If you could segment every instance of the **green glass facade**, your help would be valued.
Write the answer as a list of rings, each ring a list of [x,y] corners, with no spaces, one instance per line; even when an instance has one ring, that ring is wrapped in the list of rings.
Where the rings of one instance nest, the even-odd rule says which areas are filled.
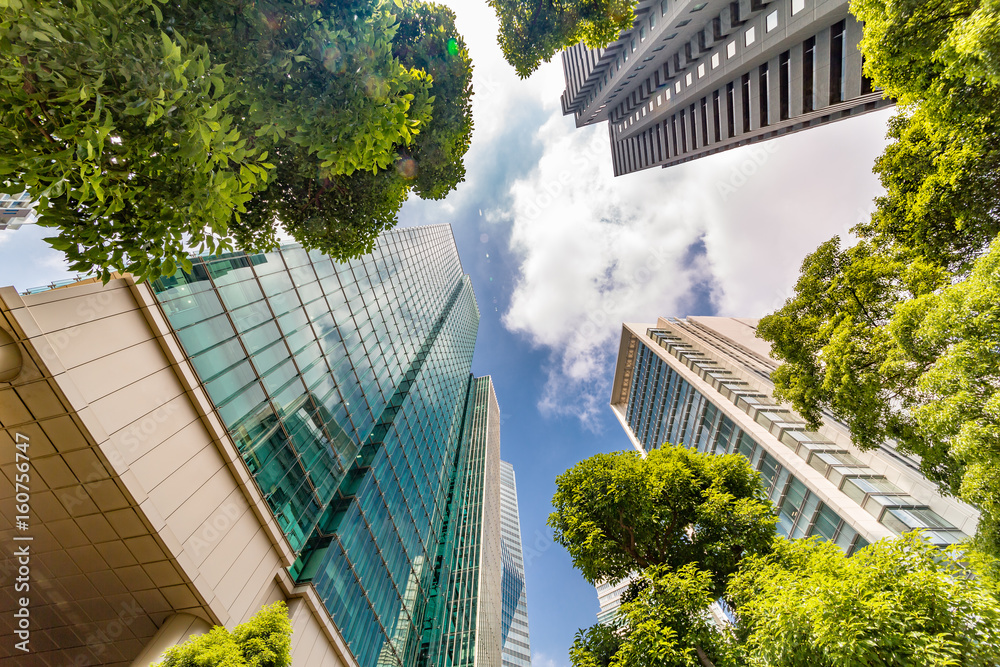
[[[480,315],[469,278],[464,274],[449,226],[396,229],[382,235],[371,254],[342,264],[294,245],[261,255],[236,254],[195,259],[193,272],[157,280],[153,290],[247,466],[298,558],[290,572],[298,582],[312,582],[361,667],[424,664],[440,629],[435,620],[442,595],[441,554],[447,541],[446,517],[455,512],[452,484],[468,450],[467,422],[475,413],[476,382],[469,375]]]

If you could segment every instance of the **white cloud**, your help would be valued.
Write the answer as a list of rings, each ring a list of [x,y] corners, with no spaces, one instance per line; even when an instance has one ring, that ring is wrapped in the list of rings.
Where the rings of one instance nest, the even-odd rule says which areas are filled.
[[[573,415],[590,426],[610,397],[609,383],[622,322],[654,322],[657,316],[683,316],[695,309],[756,318],[774,309],[789,294],[804,256],[833,234],[846,234],[880,190],[869,168],[884,144],[884,112],[699,160],[665,170],[653,169],[613,178],[605,125],[578,129],[558,112],[554,88],[550,116],[537,133],[544,150],[536,169],[510,186],[510,208],[490,210],[489,217],[511,223],[510,249],[520,262],[515,288],[503,322],[508,329],[551,351],[547,382],[538,407],[548,415]]]
[[[675,172],[652,170],[617,179],[613,179],[604,127],[576,129],[571,122],[554,113],[538,132],[546,148],[537,168],[511,186],[511,250],[520,263],[515,289],[503,321],[510,330],[524,334],[533,344],[553,350],[548,382],[539,406],[547,413],[572,414],[589,424],[607,401],[607,367],[623,321],[651,321],[660,313],[674,314],[688,306],[697,284],[707,278],[708,267],[691,254],[712,217],[718,215],[704,169]]]

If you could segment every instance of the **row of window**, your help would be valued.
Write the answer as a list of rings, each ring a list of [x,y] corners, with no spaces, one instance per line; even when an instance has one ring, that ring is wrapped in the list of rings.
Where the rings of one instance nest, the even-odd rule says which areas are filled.
[[[763,395],[671,332],[663,330],[651,330],[650,335],[666,350],[700,375],[724,396],[766,428],[783,444],[793,450],[813,468],[821,473],[844,493],[891,530],[900,534],[916,529],[925,529],[929,539],[936,544],[952,544],[964,539],[965,535],[933,511],[866,466],[854,456],[819,433],[809,432],[797,416],[775,404],[769,396]],[[758,460],[748,456],[763,474],[769,470],[764,459]],[[766,487],[770,477],[765,473],[763,479]],[[794,528],[789,534],[796,536]]]

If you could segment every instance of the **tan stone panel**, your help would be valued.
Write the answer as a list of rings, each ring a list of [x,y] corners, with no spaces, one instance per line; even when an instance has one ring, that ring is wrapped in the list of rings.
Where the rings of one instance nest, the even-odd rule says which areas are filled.
[[[189,423],[169,438],[149,450],[142,456],[130,464],[130,469],[148,494],[180,470],[192,459],[201,453],[203,461],[214,458],[219,460],[221,467],[221,460],[204,430],[198,422],[194,421]],[[201,471],[198,475],[198,479],[190,481],[189,492],[198,488],[206,481],[205,472]],[[169,516],[176,507],[169,510],[161,510],[162,515]],[[209,448],[212,453],[202,453]],[[185,493],[180,500],[187,498]]]
[[[128,589],[115,574],[112,570],[104,570],[89,574],[91,582],[100,592],[102,597],[107,598],[108,596],[128,593]]]
[[[119,536],[126,538],[143,535],[147,533],[146,527],[133,508],[126,508],[121,510],[109,512],[105,515]]]
[[[154,588],[145,590],[133,591],[133,595],[145,611],[149,614],[171,610],[172,608],[160,591]]]
[[[104,425],[107,432],[111,435],[135,421],[135,415],[145,415],[153,413],[164,404],[181,394],[181,388],[169,367],[93,402],[91,406],[96,416]]]
[[[165,555],[156,541],[150,535],[142,535],[140,536],[126,539],[125,543],[139,563],[148,563],[164,559]]]
[[[275,587],[274,576],[281,565],[271,549],[262,552],[258,552],[252,549],[247,549],[240,556],[238,560],[239,565],[250,568],[254,562],[258,563],[251,573],[244,571],[242,588],[230,606],[234,615],[249,618],[262,606],[285,598],[279,587]],[[223,580],[223,586],[227,586],[231,579],[239,579],[237,572],[238,568],[232,568]]]
[[[67,415],[41,421],[39,424],[55,450],[61,452],[67,452],[90,447],[91,443],[83,434],[73,419]]]
[[[141,315],[136,312],[127,312],[96,321],[86,322],[70,328],[45,334],[45,339],[53,349],[66,369],[70,369],[87,363],[152,338],[152,334]]]
[[[137,561],[130,551],[123,542],[116,540],[115,541],[103,542],[95,545],[95,547],[111,568],[115,570],[137,564]]]
[[[0,426],[8,428],[33,421],[33,417],[13,389],[0,389]]]
[[[159,406],[151,412],[146,413],[111,436],[111,438],[121,455],[121,459],[126,464],[132,463],[165,441],[189,426],[198,424],[198,417],[186,395],[180,394]],[[118,467],[119,461],[113,461]]]
[[[61,296],[62,298],[40,303],[34,301],[35,294],[31,296],[31,313],[35,321],[43,331],[50,332],[72,327],[136,309],[136,304],[125,284],[115,287],[110,285],[97,287],[85,286],[75,286],[71,293],[67,290],[53,290],[45,294],[50,297]]]
[[[118,614],[113,610],[111,606],[101,598],[97,597],[92,599],[78,601],[79,605],[90,618],[93,622],[105,622],[117,618]]]
[[[235,520],[249,510],[249,506],[241,491],[237,488],[229,470],[224,467],[219,470],[197,493],[193,494],[170,516],[169,523],[175,535],[183,542],[187,543],[190,538],[194,538],[195,544],[184,544],[188,550],[194,550],[192,556],[196,562],[201,562],[199,556],[204,557],[207,553],[202,544],[210,541],[212,531],[216,532],[227,523]]]
[[[61,546],[65,549],[90,544],[90,540],[73,519],[64,519],[64,520],[52,522],[47,524],[55,536]]]
[[[89,447],[87,448],[63,453],[62,458],[69,466],[78,479],[85,482],[109,479],[111,474],[94,449]]]
[[[143,568],[153,583],[159,587],[163,587],[182,584],[184,580],[170,560],[164,560],[145,564]]]
[[[133,566],[117,567],[115,569],[117,575],[129,590],[133,593],[144,590],[152,589],[156,587],[155,583],[151,580],[141,565],[134,565]]]
[[[118,541],[119,537],[104,515],[97,514],[77,518],[76,523],[87,536],[91,542],[97,544],[110,541]]]
[[[173,608],[177,610],[186,609],[192,607],[201,606],[199,600],[187,585],[178,585],[162,588],[160,591]]]
[[[183,502],[187,498],[212,477],[224,464],[217,450],[213,447],[203,447],[181,466],[176,467],[174,471],[154,488],[148,490],[148,495],[159,509],[162,516],[169,517]]]
[[[87,493],[83,486],[77,485],[72,487],[63,489],[56,491],[56,495],[67,512],[72,516],[77,517],[101,512],[97,505]]]
[[[86,490],[102,512],[107,512],[124,508],[129,507],[131,503],[128,498],[125,497],[116,480],[108,479],[85,484]]]
[[[35,420],[40,420],[45,418],[63,414],[66,410],[60,399],[46,380],[39,380],[31,383],[17,385],[14,388],[21,400],[28,408]]]
[[[132,384],[162,369],[167,363],[160,348],[154,340],[147,340],[91,362],[70,369],[67,373],[86,401],[93,402]]]
[[[91,582],[89,576],[81,574],[67,577],[60,577],[59,583],[65,592],[68,599],[76,602],[87,599],[100,597],[101,593]]]
[[[91,544],[86,546],[71,548],[66,550],[67,553],[84,573],[107,569],[109,568],[95,548]]]
[[[216,594],[223,598],[219,588],[222,582],[233,569],[243,573],[243,583],[245,583],[247,570],[256,566],[260,561],[261,556],[258,535],[261,530],[260,525],[253,514],[247,512],[223,531],[219,531],[219,535],[211,547],[210,556],[201,563],[200,570],[202,574],[216,589]],[[239,592],[237,588],[224,603],[228,607]]]
[[[35,459],[33,458],[31,462],[34,473],[41,476],[47,488],[55,490],[72,485],[77,485],[79,481],[65,462],[60,456],[51,456]]]

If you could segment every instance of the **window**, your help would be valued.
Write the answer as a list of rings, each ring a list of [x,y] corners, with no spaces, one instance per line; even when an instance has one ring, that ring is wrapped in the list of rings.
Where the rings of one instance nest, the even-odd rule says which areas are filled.
[[[845,21],[840,21],[831,28],[830,65],[830,104],[844,101],[844,75],[845,69],[844,65],[845,51]]]
[[[651,56],[644,58],[642,62],[648,62],[653,60],[655,56]]]
[[[661,15],[665,15],[667,11],[668,7],[668,3],[667,0],[661,0],[660,5]],[[794,6],[794,1],[796,0],[793,0],[793,8]],[[793,12],[794,14],[794,9]]]
[[[631,52],[634,52],[636,49],[636,44],[635,39],[632,39],[630,43],[631,48]]]
[[[681,85],[682,85],[680,81],[677,81],[674,86],[675,92],[679,94],[681,91]]]
[[[686,26],[692,21],[688,19],[681,21],[675,25],[676,28],[680,28]]]
[[[759,67],[759,95],[760,127],[765,127],[770,123],[769,106],[769,71],[768,64],[765,63]]]
[[[650,16],[649,23],[649,27],[651,31],[655,28],[656,22],[656,18],[655,13],[651,13]]]
[[[691,86],[693,82],[693,74],[690,72],[688,72],[685,77],[685,79],[686,85]]]
[[[749,47],[751,45],[755,42],[755,27],[751,26],[745,33],[745,46]]]
[[[805,6],[805,0],[792,0],[791,5],[791,14],[794,15],[803,10]]]
[[[691,13],[694,13],[700,11],[706,7],[708,3],[704,2],[696,4],[691,10]]]
[[[727,122],[728,136],[731,137],[735,136],[735,87],[733,83],[728,83],[727,86],[726,96],[727,114]]]
[[[765,22],[765,28],[766,32],[770,32],[778,27],[778,11],[776,10],[767,15]]]
[[[804,42],[803,47],[803,112],[810,112],[814,110],[814,81],[815,47],[815,37],[811,37]]]
[[[720,53],[716,53],[712,55],[711,60],[711,64],[713,69],[717,68],[719,66],[720,62]]]
[[[676,37],[678,34],[677,32],[673,32],[668,35],[664,38],[664,41],[670,40]]]
[[[704,63],[698,65],[697,71],[698,73],[698,77],[701,78],[705,76],[706,68]]]
[[[741,83],[742,95],[741,99],[742,113],[742,121],[743,133],[750,132],[750,76],[748,72],[742,76]]]
[[[640,42],[644,41],[646,37],[646,27],[644,24],[640,29],[639,38],[640,36]]]
[[[708,125],[707,98],[702,97],[700,104],[701,110],[702,140],[702,144],[705,145],[709,142]]]
[[[713,91],[713,101],[714,141],[718,143],[721,139],[721,107],[720,94],[718,90]]]
[[[790,53],[786,51],[779,55],[779,118],[783,121],[789,119],[789,100],[790,94],[789,90],[790,80]]]
[[[727,58],[733,58],[736,54],[736,44],[735,40],[730,42],[727,46]]]

